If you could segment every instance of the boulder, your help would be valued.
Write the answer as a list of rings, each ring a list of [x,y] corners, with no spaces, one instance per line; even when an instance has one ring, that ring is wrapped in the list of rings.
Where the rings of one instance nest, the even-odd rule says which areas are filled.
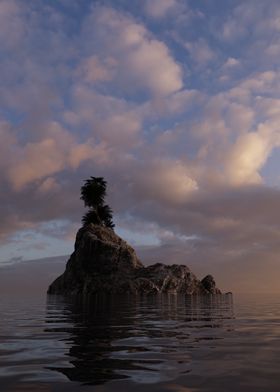
[[[216,284],[214,279],[212,275],[206,275],[201,281],[202,286],[204,287],[206,291],[212,294],[220,294],[220,290],[216,288]]]
[[[159,263],[146,267],[141,262],[138,258],[133,248],[117,235],[113,230],[100,225],[90,224],[81,228],[78,232],[76,238],[74,251],[67,263],[65,272],[54,281],[48,288],[48,294],[69,295],[89,295],[97,293],[121,294],[125,293],[138,294],[173,293],[196,294],[219,294],[220,292],[216,287],[214,279],[211,275],[207,275],[202,281],[198,280],[186,265],[166,265]]]

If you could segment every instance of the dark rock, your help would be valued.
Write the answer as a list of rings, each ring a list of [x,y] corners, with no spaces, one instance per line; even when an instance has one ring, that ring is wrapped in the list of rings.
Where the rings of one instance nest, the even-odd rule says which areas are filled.
[[[201,283],[202,285],[209,293],[214,294],[219,294],[221,293],[219,289],[216,288],[216,284],[214,279],[212,275],[208,275],[202,279]]]
[[[215,282],[212,276],[208,275],[200,282],[187,266],[183,265],[166,265],[158,263],[147,267],[145,267],[137,257],[134,249],[118,236],[112,230],[99,225],[89,224],[78,231],[76,238],[75,249],[67,263],[65,272],[54,281],[49,287],[48,294],[75,295],[88,295],[96,293],[173,293],[196,294],[218,294],[221,292],[215,287]]]

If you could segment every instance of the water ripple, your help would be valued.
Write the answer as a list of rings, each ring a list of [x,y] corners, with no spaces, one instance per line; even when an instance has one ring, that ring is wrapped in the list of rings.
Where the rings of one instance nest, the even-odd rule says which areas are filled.
[[[232,296],[192,297],[169,295],[154,297],[100,297],[90,301],[66,301],[59,297],[50,297],[46,304],[34,301],[2,302],[1,308],[0,337],[0,376],[5,392],[18,390],[22,387],[28,385],[29,391],[37,391],[45,385],[52,385],[52,391],[59,387],[68,391],[79,390],[79,384],[88,385],[103,386],[102,392],[114,390],[116,382],[123,391],[130,390],[132,383],[138,391],[144,391],[148,383],[150,390],[173,391],[176,385],[186,388],[190,391],[214,392],[249,391],[255,392],[267,390],[278,392],[280,383],[277,365],[280,358],[280,337],[279,333],[280,317],[279,300],[258,301],[248,298],[239,302],[233,307]]]

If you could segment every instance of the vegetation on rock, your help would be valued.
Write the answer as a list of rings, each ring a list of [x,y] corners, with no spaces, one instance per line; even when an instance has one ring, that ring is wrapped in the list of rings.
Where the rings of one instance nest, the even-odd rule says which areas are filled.
[[[90,177],[89,179],[85,180],[85,184],[81,188],[81,198],[84,202],[85,207],[89,207],[89,210],[84,215],[81,222],[85,225],[92,223],[95,224],[102,225],[111,229],[113,229],[115,225],[114,226],[112,215],[112,209],[107,205],[105,205],[106,189],[107,183],[103,177]]]
[[[89,209],[82,219],[83,227],[77,232],[74,250],[67,263],[65,272],[54,281],[48,288],[48,293],[53,294],[75,296],[81,295],[86,296],[99,293],[116,294],[123,294],[127,293],[136,294],[179,293],[191,295],[220,294],[220,290],[218,289],[212,276],[208,275],[201,281],[192,273],[186,265],[166,265],[159,263],[145,267],[138,258],[134,249],[121,238],[112,230],[114,226],[111,208],[105,204],[107,182],[101,177],[90,177],[81,188],[81,198]]]

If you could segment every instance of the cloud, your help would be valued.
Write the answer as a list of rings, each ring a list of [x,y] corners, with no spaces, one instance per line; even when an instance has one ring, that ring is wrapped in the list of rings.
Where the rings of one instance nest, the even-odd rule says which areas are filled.
[[[2,48],[8,49],[12,49],[16,47],[20,43],[27,32],[27,29],[22,19],[23,9],[22,5],[18,1],[12,0],[2,0],[0,4],[0,40]]]
[[[161,18],[165,17],[168,13],[178,5],[177,0],[146,0],[145,3],[145,10],[148,15],[154,18]]]
[[[125,87],[130,93],[134,92],[136,88],[142,91],[146,89],[156,96],[164,96],[177,91],[183,87],[181,67],[173,58],[167,46],[161,41],[157,39],[148,31],[144,25],[134,20],[131,16],[118,12],[111,8],[103,8],[93,7],[91,13],[85,25],[85,34],[96,38],[88,45],[96,50],[94,42],[98,42],[98,49],[104,59],[109,58],[114,65],[113,68],[117,79],[123,88]]]
[[[140,165],[136,170],[135,175],[136,181],[131,183],[137,196],[143,197],[144,200],[156,201],[160,202],[160,200],[167,203],[175,204],[179,204],[188,199],[189,195],[196,191],[198,188],[197,182],[192,178],[190,169],[179,161],[173,161],[165,159],[159,159],[154,161],[150,161],[147,168],[145,170],[145,165]]]
[[[57,146],[54,139],[46,139],[38,143],[28,143],[25,147],[23,153],[23,159],[18,161],[9,171],[9,176],[16,190],[19,189],[26,184],[33,181],[57,172],[63,169],[64,164],[61,150]]]
[[[245,52],[241,51],[243,57],[249,63],[254,64],[254,68],[262,66],[266,63],[269,67],[279,52],[279,41],[277,33],[279,32],[279,22],[280,18],[279,5],[276,0],[270,0],[265,3],[258,0],[252,0],[241,3],[237,3],[233,10],[229,11],[229,15],[226,21],[222,24],[222,28],[216,29],[216,35],[221,39],[233,45],[240,40],[241,48],[246,41],[246,48]],[[261,53],[266,54],[262,56],[258,55]]]
[[[109,58],[105,58],[102,63],[96,54],[87,58],[81,62],[76,73],[83,78],[85,82],[92,83],[100,82],[109,81],[113,78],[113,71],[116,64],[114,60]]]
[[[91,161],[106,164],[108,157],[108,153],[102,145],[91,145],[90,140],[86,143],[82,144],[77,143],[67,132],[63,131],[60,135],[47,138],[37,143],[27,143],[23,148],[17,147],[17,159],[10,162],[10,166],[7,171],[7,177],[16,191],[20,191],[24,186],[42,179],[44,180],[40,186],[40,190],[50,190],[54,180],[50,176],[59,173],[66,169],[71,169],[76,170],[84,161]]]
[[[81,83],[77,82],[74,86],[73,91],[73,111],[64,113],[64,117],[68,125],[76,127],[86,127],[89,138],[93,138],[96,140],[100,140],[100,144],[104,146],[104,150],[112,148],[126,149],[139,144],[139,134],[142,128],[142,123],[144,118],[144,114],[140,108],[134,104],[113,96],[100,94]]]
[[[55,179],[51,177],[47,177],[40,185],[38,189],[38,192],[41,193],[47,193],[56,192],[60,190],[61,190],[60,186],[56,181]]]
[[[233,41],[249,34],[250,26],[256,22],[260,15],[262,15],[262,11],[264,4],[257,0],[258,6],[256,6],[256,2],[251,1],[244,3],[237,4],[229,16],[227,20],[223,25],[219,33],[222,38],[227,41]]]
[[[211,61],[215,58],[215,54],[213,50],[210,48],[208,44],[204,39],[200,38],[199,40],[185,43],[185,46],[189,52],[193,60],[199,64],[205,64]]]
[[[225,174],[228,179],[228,181],[234,185],[251,184],[257,184],[263,181],[262,180],[259,171],[265,163],[273,147],[270,141],[270,138],[257,132],[253,132],[240,136],[234,146],[230,150],[226,160]]]
[[[225,116],[226,122],[230,128],[234,130],[235,133],[243,133],[251,130],[253,125],[255,116],[255,112],[250,106],[241,104],[237,102],[231,102],[227,107],[227,111]]]
[[[13,132],[12,126],[7,122],[3,120],[1,121],[0,122],[0,135],[1,139],[0,152],[0,166],[2,170],[2,175],[7,170],[9,166],[9,162],[11,158],[11,155],[13,151],[13,146],[15,145],[16,141],[16,136]]]
[[[70,149],[69,154],[67,158],[67,162],[68,166],[73,169],[77,169],[83,162],[88,161],[97,162],[100,164],[106,165],[109,158],[108,155],[108,151],[104,145],[100,144],[95,145],[88,140],[87,143],[81,144],[76,144]]]
[[[239,267],[248,258],[272,257],[279,249],[279,190],[270,184],[279,184],[278,167],[280,108],[279,99],[280,77],[276,55],[278,46],[277,2],[271,0],[264,6],[262,2],[240,2],[218,14],[214,5],[206,9],[203,4],[185,9],[183,16],[196,16],[183,23],[179,13],[184,5],[178,1],[144,2],[146,17],[140,12],[137,16],[134,7],[93,5],[87,11],[79,5],[69,6],[67,13],[55,5],[45,5],[39,0],[39,6],[12,0],[0,2],[1,66],[0,109],[0,178],[2,191],[0,197],[1,228],[0,233],[2,244],[11,241],[11,248],[15,249],[13,240],[22,234],[36,232],[62,241],[79,226],[83,208],[79,198],[81,182],[92,175],[103,176],[108,180],[108,200],[122,229],[133,233],[135,241],[151,232],[152,241],[159,243],[158,257],[197,263],[201,271],[208,269],[198,261],[209,259],[218,273],[226,259],[230,261],[232,272],[235,259]],[[177,16],[169,23],[170,14]],[[42,240],[38,240],[38,247],[42,247]]]
[[[229,19],[224,25],[222,29],[221,37],[226,41],[232,41],[237,39],[245,35],[246,33],[246,27],[240,24],[237,19]]]
[[[223,66],[225,68],[230,68],[235,67],[240,65],[240,61],[238,59],[231,57],[229,57],[226,61]]]

